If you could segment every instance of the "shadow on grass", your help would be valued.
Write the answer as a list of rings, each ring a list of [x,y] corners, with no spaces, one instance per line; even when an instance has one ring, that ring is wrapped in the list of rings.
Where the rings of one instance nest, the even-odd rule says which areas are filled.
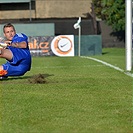
[[[12,83],[18,80],[22,79],[22,81],[21,82],[35,84],[42,84],[47,83],[46,78],[48,78],[50,76],[55,76],[52,74],[40,74],[39,72],[39,74],[28,76],[27,76],[13,77],[5,79],[0,80],[4,82],[7,81],[12,81]],[[28,79],[25,81],[23,81],[24,79]],[[18,82],[20,83],[20,81]]]
[[[108,54],[110,52],[102,52],[102,55]]]

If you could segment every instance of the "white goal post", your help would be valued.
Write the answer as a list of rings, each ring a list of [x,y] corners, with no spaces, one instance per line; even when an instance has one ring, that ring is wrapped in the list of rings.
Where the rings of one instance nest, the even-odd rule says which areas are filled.
[[[125,44],[126,48],[125,46],[126,50],[126,71],[131,71],[132,69],[132,0],[125,0],[126,4],[125,12],[126,10],[125,14],[126,16],[125,20],[126,18],[126,27],[125,31],[126,31],[125,35],[126,39],[125,37],[126,46]]]

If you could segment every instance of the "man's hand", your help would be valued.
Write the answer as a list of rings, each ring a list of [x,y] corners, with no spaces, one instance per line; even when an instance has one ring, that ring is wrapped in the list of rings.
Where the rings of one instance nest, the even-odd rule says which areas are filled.
[[[11,41],[5,41],[5,42],[9,47],[11,45]]]

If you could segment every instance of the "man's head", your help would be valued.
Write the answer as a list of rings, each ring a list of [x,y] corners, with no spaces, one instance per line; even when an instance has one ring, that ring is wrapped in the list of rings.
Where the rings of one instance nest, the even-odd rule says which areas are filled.
[[[9,24],[4,25],[3,30],[4,35],[7,40],[11,41],[15,34],[16,34],[15,28],[11,23],[7,23]]]

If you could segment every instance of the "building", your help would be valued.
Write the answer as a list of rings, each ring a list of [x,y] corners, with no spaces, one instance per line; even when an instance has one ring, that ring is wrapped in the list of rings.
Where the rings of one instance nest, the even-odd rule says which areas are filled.
[[[0,0],[0,20],[7,19],[28,19],[29,17],[32,19],[42,19],[59,18],[75,18],[80,16],[84,18],[86,18],[88,13],[90,12],[91,2],[91,0]]]

